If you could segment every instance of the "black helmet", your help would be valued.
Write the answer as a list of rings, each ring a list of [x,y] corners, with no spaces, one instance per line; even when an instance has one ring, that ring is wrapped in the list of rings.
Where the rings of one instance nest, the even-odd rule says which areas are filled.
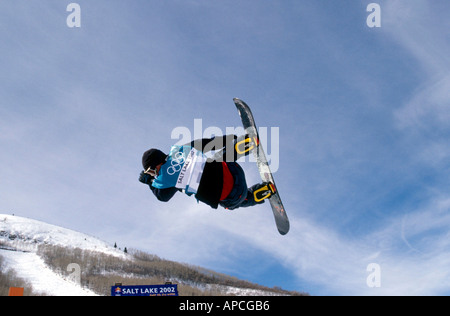
[[[161,151],[157,149],[150,149],[144,153],[142,159],[142,163],[144,170],[146,170],[150,168],[154,169],[160,164],[165,162],[167,158],[167,155]]]

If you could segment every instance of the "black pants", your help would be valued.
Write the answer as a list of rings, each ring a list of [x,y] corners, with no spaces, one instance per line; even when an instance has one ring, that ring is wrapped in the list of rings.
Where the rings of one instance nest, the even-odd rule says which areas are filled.
[[[240,207],[250,207],[255,205],[264,203],[264,201],[258,203],[255,201],[253,192],[259,185],[259,183],[249,188],[247,186],[245,174],[241,166],[235,161],[243,155],[238,155],[235,149],[235,144],[241,140],[246,139],[242,137],[237,138],[235,137],[232,142],[227,142],[225,149],[222,153],[222,157],[225,157],[224,161],[226,162],[229,170],[233,177],[234,181],[233,189],[225,200],[218,203],[222,206],[227,209],[232,210],[236,209]],[[231,156],[234,161],[229,161],[225,159],[230,159]],[[230,154],[230,150],[232,150],[232,154]],[[228,155],[226,154],[228,149]],[[248,155],[248,151],[245,155]]]

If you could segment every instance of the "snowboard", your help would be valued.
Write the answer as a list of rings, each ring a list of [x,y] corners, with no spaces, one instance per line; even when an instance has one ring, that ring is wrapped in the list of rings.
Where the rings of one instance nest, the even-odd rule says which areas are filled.
[[[254,144],[247,144],[250,146],[257,163],[257,165],[262,181],[269,183],[272,191],[272,195],[268,199],[271,205],[277,228],[281,235],[285,235],[289,232],[290,226],[289,220],[282,202],[266,157],[265,153],[259,140],[259,136],[253,115],[248,105],[243,101],[237,98],[234,98],[234,102],[238,110],[245,131]]]

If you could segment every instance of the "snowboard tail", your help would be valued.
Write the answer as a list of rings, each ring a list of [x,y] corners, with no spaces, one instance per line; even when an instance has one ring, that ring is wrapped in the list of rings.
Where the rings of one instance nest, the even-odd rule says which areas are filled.
[[[268,199],[271,205],[277,228],[281,235],[285,235],[289,232],[290,226],[289,220],[282,202],[265,154],[259,140],[259,136],[253,115],[248,105],[243,101],[235,97],[234,102],[240,115],[243,126],[248,137],[244,140],[236,144],[236,151],[244,153],[252,151],[256,159],[258,168],[262,181],[267,183],[271,191],[271,195]]]

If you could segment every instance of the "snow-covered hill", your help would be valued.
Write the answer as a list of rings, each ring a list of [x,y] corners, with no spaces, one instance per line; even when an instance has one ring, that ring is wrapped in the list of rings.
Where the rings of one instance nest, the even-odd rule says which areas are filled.
[[[126,255],[122,252],[104,242],[94,237],[68,229],[31,219],[16,216],[0,214],[0,242],[15,249],[23,251],[34,251],[36,247],[40,244],[61,245],[59,246],[78,248],[105,253],[105,254],[123,257]]]
[[[44,260],[36,254],[38,246],[43,244],[77,248],[104,253],[108,255],[125,258],[125,254],[104,242],[98,239],[88,235],[39,221],[22,217],[0,214],[0,257],[3,258],[4,270],[11,270],[15,272],[17,276],[30,283],[36,293],[43,293],[54,296],[86,296],[97,295],[93,292],[83,288],[77,283],[60,274],[56,273],[45,264]]]
[[[0,249],[0,255],[3,259],[7,269],[11,269],[22,279],[32,285],[33,291],[39,294],[54,296],[96,296],[97,294],[87,289],[83,288],[77,283],[56,273],[47,266],[41,257],[32,252],[8,251]]]
[[[203,295],[210,293],[214,295],[284,295],[299,294],[282,291],[274,291],[255,284],[248,283],[210,271],[202,272],[203,268],[190,266],[160,259],[153,255],[144,254],[139,256],[125,253],[94,237],[67,229],[35,220],[16,216],[0,214],[0,272],[5,273],[12,270],[15,275],[32,286],[33,293],[54,296],[82,296],[99,295],[91,290],[82,287],[80,280],[77,282],[69,277],[71,271],[61,271],[66,268],[67,261],[62,268],[60,265],[50,267],[44,260],[42,248],[51,249],[65,249],[64,259],[72,251],[82,251],[76,258],[71,260],[82,260],[82,257],[90,256],[98,267],[104,267],[96,270],[101,276],[115,275],[115,280],[129,277],[142,278],[152,277],[151,273],[136,274],[138,270],[131,268],[137,265],[142,269],[151,264],[155,265],[151,271],[167,268],[163,274],[170,280],[175,282],[186,289],[190,287],[202,291]],[[215,275],[211,278],[205,277],[204,283],[184,277],[190,274],[209,276]],[[98,261],[105,257],[114,259],[117,265],[109,265],[106,269],[106,262]],[[92,263],[85,263],[83,273],[87,272]],[[219,279],[227,280],[225,283],[215,283]],[[101,288],[107,288],[115,283],[108,283]],[[147,261],[142,257],[155,258]],[[183,274],[176,271],[184,268]],[[123,270],[128,265],[131,270]],[[184,293],[193,293],[190,289]],[[109,295],[104,291],[100,291],[104,295]],[[51,256],[56,256],[51,252]]]

